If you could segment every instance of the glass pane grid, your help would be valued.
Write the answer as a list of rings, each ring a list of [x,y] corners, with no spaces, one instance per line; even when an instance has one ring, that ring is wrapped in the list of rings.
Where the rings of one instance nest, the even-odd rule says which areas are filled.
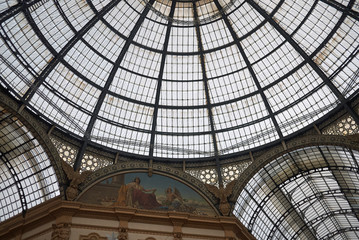
[[[153,78],[157,78],[159,75],[160,65],[162,57],[160,54],[149,51],[142,48],[140,48],[134,45],[131,45],[126,53],[125,57],[121,63],[121,67],[129,71]]]
[[[110,91],[115,94],[128,98],[150,104],[154,104],[156,95],[157,85],[158,81],[157,78],[153,78],[147,77],[125,69],[119,69],[116,74],[112,83],[110,87]]]
[[[84,27],[84,26],[89,20],[95,16],[94,12],[92,10],[89,5],[89,4],[84,1],[77,1],[65,0],[67,1],[60,2],[61,8],[64,13],[69,21],[70,21],[72,25],[75,29],[79,30]]]
[[[301,47],[302,49],[306,51],[308,55],[315,51],[328,35],[334,27],[338,20],[341,15],[341,13],[334,8],[323,2],[318,2],[315,7],[313,11],[305,21],[304,23],[293,36],[293,37]]]
[[[231,75],[240,71],[246,66],[239,52],[237,45],[231,45],[231,46],[224,48],[220,50],[214,51],[204,55],[205,61],[206,71],[208,79],[215,81],[219,81],[216,79],[219,77]],[[236,82],[238,81],[233,81]]]
[[[114,32],[113,29],[108,28],[103,22],[99,21],[84,35],[83,40],[84,41],[95,49],[101,54],[101,57],[105,58],[108,62],[114,63],[119,55],[124,44],[125,44],[125,40],[122,35],[118,32]],[[110,67],[109,66],[100,66],[105,69]]]
[[[317,238],[323,238],[328,235],[351,227],[357,227],[359,221],[354,215],[353,209],[358,203],[346,189],[358,189],[354,185],[359,183],[356,171],[345,167],[354,160],[348,150],[340,147],[322,146],[318,147],[310,147],[287,154],[269,163],[250,180],[238,199],[234,213],[251,231],[254,236],[261,239],[266,239],[270,236],[299,236],[313,232]],[[290,171],[286,174],[286,169],[293,169],[293,162],[305,172]],[[249,208],[246,203],[252,199],[257,203],[252,205],[254,209]],[[337,162],[325,161],[335,156]],[[269,231],[267,227],[278,225]],[[272,219],[271,223],[266,222],[266,219]],[[255,211],[257,214],[247,213]],[[293,223],[294,218],[297,225]]]
[[[163,79],[170,81],[174,81],[183,82],[183,84],[188,84],[190,88],[190,81],[200,81],[203,85],[203,79],[202,70],[198,56],[193,55],[187,56],[167,55],[166,58],[165,67],[163,75]]]
[[[199,51],[195,28],[190,26],[186,27],[179,27],[173,26],[171,29],[169,41],[168,50],[169,52],[178,53],[191,53]]]
[[[179,81],[178,82],[172,81],[163,81],[162,83],[159,103],[160,105],[169,106],[187,107],[194,106],[202,106],[206,104],[205,99],[205,92],[204,85],[202,81],[185,82]],[[202,111],[201,108],[203,107],[197,107],[198,111]],[[189,108],[188,111],[192,111]],[[199,115],[202,113],[196,113]],[[193,112],[196,110],[192,110]]]
[[[294,132],[308,124],[314,120],[318,119],[323,116],[339,104],[339,103],[335,95],[325,86],[318,89],[316,93],[308,96],[307,98],[303,98],[302,101],[288,109],[276,115],[278,121],[282,130],[284,136],[288,135]],[[294,118],[289,116],[297,116]],[[314,104],[312,103],[317,102]]]
[[[157,134],[156,136],[154,150],[154,156],[156,157],[180,159],[187,158],[187,157],[194,158],[209,157],[213,157],[215,153],[213,148],[212,137],[210,134],[205,134],[189,136]]]
[[[228,29],[228,28],[223,20],[218,20],[211,23],[200,26],[201,35],[203,47],[204,50],[207,50],[217,48],[222,46],[228,44],[233,41],[233,39]]]
[[[135,153],[135,154],[148,155],[149,148],[150,142],[150,136],[147,132],[143,132],[129,128],[125,128],[125,126],[117,126],[98,119],[95,123],[95,125],[92,131],[90,139],[95,142],[103,145],[109,147],[123,151]]]
[[[7,10],[11,7],[15,6],[18,2],[15,0],[10,0],[2,2],[0,4],[0,13],[1,13]]]
[[[91,82],[102,87],[104,86],[112,68],[112,64],[100,56],[91,49],[81,41],[72,48],[64,58],[65,61],[73,68],[81,75],[75,78],[85,78],[86,82]],[[84,87],[77,82],[77,88],[82,88]],[[67,79],[65,78],[71,79],[70,76],[66,75],[61,77]],[[76,82],[77,79],[74,79],[71,81]],[[57,70],[61,70],[58,67]],[[66,69],[62,70],[66,72]]]
[[[110,0],[93,0],[91,1],[92,3],[98,11],[99,11],[109,4],[112,1]]]
[[[51,60],[52,60],[53,56],[38,37],[26,19],[25,15],[20,13],[13,18],[3,24],[2,25],[3,29],[11,40],[11,46],[19,55],[17,56],[20,60],[26,67],[31,74],[36,76],[41,73],[41,72]],[[6,48],[6,46],[2,46],[1,48]],[[4,52],[9,55],[9,52]],[[3,56],[6,58],[9,56]]]
[[[241,43],[247,54],[246,54],[250,62],[254,63],[262,59],[267,57],[278,48],[285,43],[285,39],[268,23],[267,23],[247,37],[242,40]]]
[[[244,70],[237,71],[232,74],[227,75],[208,81],[209,88],[211,97],[211,101],[214,103],[219,103],[236,99],[243,99],[243,96],[248,96],[248,97],[258,90],[248,69],[242,69]],[[239,100],[242,101],[244,100]]]
[[[52,90],[44,86],[41,86],[40,88],[31,100],[31,105],[36,107],[41,114],[49,115],[50,120],[54,122],[80,136],[84,134],[86,129],[85,124],[87,124],[90,118],[88,114],[75,107],[69,102],[63,99],[56,95],[55,96],[56,92],[50,91]],[[76,89],[71,90],[76,92]]]
[[[48,1],[38,8],[31,14],[36,24],[46,39],[49,43],[55,50],[55,51],[60,52],[63,47],[68,43],[70,39],[74,37],[74,33],[65,21],[65,20],[61,15],[56,6],[52,1]]]
[[[145,19],[138,32],[140,32],[135,36],[134,41],[144,46],[150,47],[158,50],[162,51],[164,47],[163,45],[165,38],[166,31],[168,26],[164,24],[157,23],[152,20],[148,19]]]
[[[122,34],[128,37],[130,33],[134,27],[140,15],[144,8],[144,5],[139,1],[133,1],[129,2],[125,0],[124,1],[120,1],[117,5],[112,8],[109,13],[104,16],[104,20],[108,22],[115,29]]]
[[[231,20],[229,21],[236,24],[232,24],[234,31],[238,34],[236,35],[240,38],[247,34],[257,27],[264,19],[262,16],[247,3],[242,4],[237,10],[228,15],[228,19]]]
[[[157,131],[167,133],[191,133],[196,134],[203,132],[209,133],[211,130],[208,115],[208,109],[193,109],[195,110],[187,109],[182,110],[180,109],[162,109],[160,108],[158,112],[157,121]]]
[[[24,125],[14,116],[1,109],[0,116],[0,121],[1,125],[0,130],[0,141],[3,143],[0,148],[0,170],[1,174],[0,201],[1,206],[0,215],[0,221],[3,221],[23,211],[60,194],[56,175],[50,163],[49,158],[44,149]],[[20,199],[20,195],[25,198],[21,203]]]
[[[153,115],[153,108],[119,99],[108,94],[105,98],[105,102],[102,106],[102,108],[99,113],[99,118],[113,125],[118,126],[125,127],[133,129],[136,129],[140,131],[151,130]]]
[[[262,87],[264,87],[272,83],[281,79],[303,62],[303,58],[298,54],[288,42],[282,45],[277,49],[264,58],[257,62],[252,66],[257,78],[260,83]]]
[[[280,0],[265,1],[261,0],[262,1],[258,1],[258,5],[264,10],[268,13],[272,13],[272,12],[277,5],[279,5],[280,1]]]
[[[12,47],[9,49],[5,42],[0,37],[0,76],[1,81],[8,84],[15,92],[21,96],[23,96],[29,88],[34,81],[34,79],[30,71],[27,70],[16,57]]]
[[[312,1],[303,1],[299,2],[294,0],[289,0],[291,1],[285,1],[274,15],[274,18],[278,20],[279,21],[279,25],[284,29],[290,34],[297,30],[297,29],[304,20],[305,22],[305,18],[308,13],[313,6],[311,6],[315,3]]]
[[[35,22],[28,22],[24,11],[19,9],[19,13],[9,11],[2,22],[0,46],[1,86],[7,89],[16,99],[26,96],[23,101],[27,107],[46,121],[63,131],[83,140],[86,131],[94,133],[90,140],[85,136],[86,141],[104,144],[108,151],[123,150],[126,155],[144,154],[145,158],[175,156],[174,158],[210,157],[210,161],[216,160],[213,156],[233,154],[253,148],[264,149],[266,145],[283,137],[293,137],[303,133],[311,125],[339,109],[342,103],[354,98],[358,89],[358,22],[354,15],[358,7],[355,1],[352,12],[344,12],[349,1],[332,2],[290,1],[235,1],[219,0],[222,13],[213,1],[185,1],[175,2],[174,16],[170,18],[172,1],[154,1],[150,6],[148,1],[95,1],[91,3],[67,1],[55,4],[52,0],[26,5]],[[0,5],[5,10],[17,2],[10,1]],[[158,141],[154,151],[149,151],[148,145]],[[338,89],[344,99],[337,94],[333,87]],[[93,122],[100,124],[101,128],[94,127]],[[120,140],[117,133],[125,136]],[[168,46],[165,40],[168,31]],[[356,132],[346,129],[341,132]],[[240,54],[242,47],[245,54]]]

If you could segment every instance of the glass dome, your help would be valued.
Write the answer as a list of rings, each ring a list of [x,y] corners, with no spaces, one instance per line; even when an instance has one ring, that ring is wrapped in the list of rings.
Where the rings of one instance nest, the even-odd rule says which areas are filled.
[[[253,234],[258,239],[359,239],[359,220],[358,216],[359,190],[358,162],[359,156],[358,151],[336,146],[314,146],[290,152],[270,162],[254,175],[244,188],[236,203],[234,213],[239,219]]]
[[[357,1],[342,1],[326,0],[320,1],[194,0],[167,0],[61,1],[44,1],[34,0],[23,3],[8,1],[0,3],[1,18],[0,43],[0,83],[28,108],[51,124],[82,141],[84,146],[92,144],[132,155],[163,159],[193,159],[208,158],[217,160],[222,157],[288,139],[342,106],[359,122],[358,116],[348,102],[358,94],[358,49],[359,45],[358,6]]]

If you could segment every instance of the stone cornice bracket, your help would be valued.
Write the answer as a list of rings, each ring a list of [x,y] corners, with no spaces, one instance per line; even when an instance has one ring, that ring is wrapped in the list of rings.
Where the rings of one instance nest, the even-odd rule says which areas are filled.
[[[129,230],[128,228],[120,227],[119,229],[119,233],[117,239],[120,240],[128,240],[128,230]]]
[[[91,233],[87,235],[81,235],[79,240],[108,240],[108,238],[106,237],[101,237],[99,234],[95,233]]]
[[[178,213],[175,215],[169,213],[168,216],[169,216],[171,221],[173,225],[173,239],[176,240],[182,240],[183,235],[182,231],[182,227],[188,220],[189,215],[185,213],[183,214],[178,215]]]
[[[220,217],[220,222],[221,226],[224,231],[225,235],[225,240],[231,240],[244,239],[248,239],[255,240],[255,239],[248,231],[241,222],[237,219],[236,223],[231,220],[232,217]]]
[[[51,240],[68,240],[70,239],[71,229],[71,224],[69,223],[57,223],[59,224],[54,224],[52,225],[53,231],[51,236]]]
[[[182,236],[183,236],[182,232],[174,232],[173,235],[174,239],[173,237],[173,240],[182,240]]]

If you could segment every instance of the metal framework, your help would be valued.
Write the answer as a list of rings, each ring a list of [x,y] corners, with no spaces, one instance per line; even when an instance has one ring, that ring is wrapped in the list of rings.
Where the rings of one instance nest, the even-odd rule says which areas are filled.
[[[67,1],[23,0],[0,3],[0,85],[20,103],[19,111],[26,108],[64,135],[79,143],[73,166],[75,170],[82,169],[90,148],[94,148],[116,156],[113,163],[123,156],[148,161],[150,169],[153,162],[180,165],[185,172],[187,163],[206,167],[213,177],[207,180],[219,186],[225,185],[222,172],[228,159],[249,154],[248,160],[254,162],[253,152],[259,152],[280,143],[286,150],[286,143],[342,110],[359,126],[358,107],[354,104],[359,95],[359,59],[359,18],[357,3],[353,0],[344,3],[333,0],[299,1],[208,0],[137,1],[121,0],[99,1]],[[306,219],[301,207],[312,202],[313,196],[327,198],[338,193],[349,204],[344,213],[353,213],[358,219],[356,191],[346,180],[358,169],[356,152],[348,152],[356,166],[333,165],[329,156],[321,147],[312,149],[323,161],[319,167],[304,168],[299,161],[305,154],[298,157],[293,153],[286,155],[297,172],[281,183],[271,170],[264,168],[269,191],[261,200],[248,197],[258,208],[253,210],[251,219],[247,220],[249,229],[255,229],[261,216],[269,220],[269,235],[259,232],[259,237],[292,239],[301,236],[324,239],[336,236],[350,237],[352,233],[356,236],[356,224],[340,228],[336,210],[325,216],[331,219],[328,225],[329,234],[323,235],[309,224],[317,224],[320,214],[313,220]],[[338,184],[334,189],[321,189],[314,185],[309,188],[314,192],[296,203],[285,185],[322,172],[329,172]],[[273,203],[271,199],[281,199],[284,214],[276,219],[262,209]],[[6,151],[1,151],[1,161],[7,171],[16,176]],[[288,217],[298,220],[291,227],[295,233],[289,236],[286,228],[279,228],[287,223]],[[17,183],[23,213],[27,208],[26,195]],[[251,190],[245,189],[243,194],[252,195]],[[35,175],[42,175],[38,168]],[[331,150],[335,152],[347,150]]]
[[[313,146],[291,152],[270,162],[259,171],[246,186],[238,198],[235,214],[256,237],[262,239],[274,239],[281,238],[296,239],[305,237],[305,239],[327,239],[335,235],[341,235],[339,239],[350,239],[357,238],[359,233],[355,230],[359,225],[357,202],[357,197],[359,193],[358,184],[358,164],[357,160],[358,152],[341,147],[327,146]]]
[[[1,199],[0,222],[18,214],[25,216],[28,209],[60,194],[59,187],[59,183],[53,167],[45,151],[36,139],[17,117],[0,107],[0,159],[1,182],[0,193]]]
[[[219,172],[222,159],[240,152],[267,147],[272,143],[284,142],[307,129],[310,124],[320,120],[328,113],[344,108],[358,124],[359,118],[351,104],[358,90],[354,84],[357,78],[355,71],[350,73],[357,62],[358,47],[355,43],[357,14],[352,0],[346,5],[333,1],[318,1],[298,4],[280,1],[275,5],[251,1],[231,1],[222,5],[216,0],[212,6],[204,1],[180,2],[172,1],[168,3],[152,1],[135,5],[122,1],[111,1],[106,5],[88,1],[86,6],[75,4],[63,4],[57,1],[24,1],[4,9],[1,20],[2,52],[2,64],[17,75],[13,81],[8,79],[8,72],[0,77],[2,84],[21,100],[23,104],[61,130],[83,141],[74,167],[78,169],[88,145],[101,146],[108,151],[113,151],[158,161],[213,161]],[[30,41],[30,33],[38,39],[38,43],[48,50],[46,54],[30,47],[26,50],[19,48],[16,35],[8,27],[22,18],[22,13],[26,20],[21,20],[30,27],[32,32],[18,31],[24,41]],[[351,51],[347,60],[338,65],[332,62],[332,73],[325,69],[335,52],[326,50],[337,46]],[[42,18],[49,19],[51,13],[57,16],[59,37],[42,26]],[[77,77],[85,88],[81,89],[70,83],[71,79],[61,80],[65,86],[53,87],[55,79],[65,75]],[[302,74],[301,82],[312,81],[299,95],[295,92],[298,86],[292,81]],[[308,46],[305,36],[323,30],[322,38]],[[97,31],[108,31],[114,43],[109,42],[103,34],[96,40],[93,34]],[[331,48],[332,41],[343,31],[350,31]],[[334,26],[326,29],[321,29],[313,24],[308,28],[310,22]],[[343,90],[338,83],[346,83],[342,76],[353,78]],[[326,19],[317,14],[320,10],[332,15],[333,19]],[[26,86],[24,90],[17,88],[16,77]],[[70,12],[71,7],[88,18],[83,18]],[[120,8],[128,9],[132,16],[122,15]],[[124,116],[142,119],[129,123]],[[16,70],[18,64],[26,70],[20,75]],[[53,45],[57,38],[64,42],[59,46]],[[263,46],[265,38],[272,38],[271,43]],[[32,59],[33,54],[44,60],[38,62]],[[121,31],[116,21],[124,21]],[[277,59],[274,67],[270,65],[270,59]],[[282,93],[278,92],[284,85],[288,88]],[[66,102],[66,109],[60,107],[60,102]],[[323,52],[328,55],[318,62]],[[88,58],[79,52],[89,52]],[[84,99],[93,98],[89,105]],[[43,65],[42,70],[36,69],[38,64]],[[189,71],[186,62],[193,65]],[[311,101],[316,103],[312,106],[306,106]],[[52,97],[46,96],[48,91],[52,92]],[[123,116],[116,116],[114,112],[120,112]],[[289,14],[297,21],[289,20]],[[116,103],[110,103],[108,99],[114,99]],[[308,67],[312,72],[304,73]],[[75,56],[74,52],[80,53],[80,57]],[[7,58],[9,54],[15,58]],[[290,62],[295,57],[299,58]]]

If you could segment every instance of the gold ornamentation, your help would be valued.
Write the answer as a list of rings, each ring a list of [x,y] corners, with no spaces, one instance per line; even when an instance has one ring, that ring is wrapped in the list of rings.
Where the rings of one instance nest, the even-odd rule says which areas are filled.
[[[128,240],[128,229],[126,228],[120,228],[119,230],[119,234],[117,238],[119,239],[117,240]]]
[[[70,238],[71,224],[67,223],[63,223],[59,224],[54,224],[52,225],[53,231],[51,236],[51,240],[69,240]]]
[[[224,216],[228,216],[230,212],[230,205],[227,198],[232,194],[232,190],[236,182],[236,180],[234,180],[227,184],[227,185],[224,189],[224,187],[217,188],[217,187],[212,185],[206,184],[207,189],[213,194],[220,200],[219,208],[221,212]]]
[[[106,237],[101,237],[99,234],[95,233],[91,233],[86,236],[82,235],[80,236],[80,240],[108,240],[108,238]]]
[[[92,173],[91,171],[85,171],[81,173],[79,173],[79,170],[75,171],[74,170],[73,168],[64,161],[62,161],[62,167],[66,174],[68,179],[71,181],[69,186],[66,190],[66,194],[67,200],[73,201],[78,195],[78,185],[82,183],[86,178],[86,177]]]
[[[179,232],[175,232],[174,234],[173,232],[174,240],[182,240],[182,236],[183,234]]]

